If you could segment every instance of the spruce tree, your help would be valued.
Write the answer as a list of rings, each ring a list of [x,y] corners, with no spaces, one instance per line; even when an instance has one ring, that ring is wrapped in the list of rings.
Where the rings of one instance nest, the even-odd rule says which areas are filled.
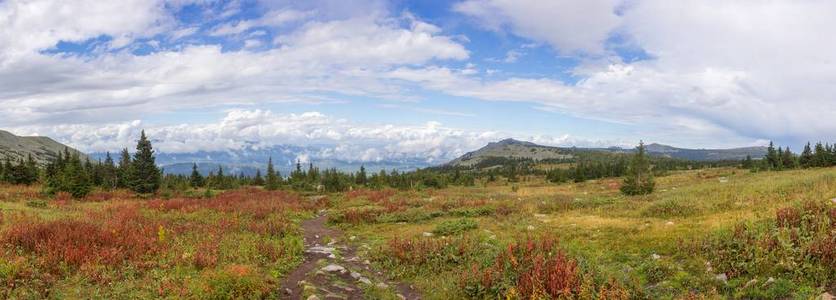
[[[131,183],[130,188],[137,193],[154,193],[159,189],[161,176],[159,168],[156,166],[155,161],[154,151],[151,143],[146,136],[143,129],[136,147],[137,151],[134,156],[131,166]]]
[[[112,189],[118,187],[118,171],[111,156],[109,152],[106,152],[106,157],[104,162],[103,162],[101,174],[102,186],[107,189]]]
[[[358,173],[357,172],[356,180],[356,184],[360,186],[365,186],[367,182],[367,177],[365,169],[363,165],[362,164]]]
[[[203,176],[199,173],[196,163],[193,163],[193,166],[192,171],[190,177],[190,186],[194,188],[202,187],[204,184],[204,180]]]
[[[808,142],[804,147],[802,152],[799,158],[799,163],[802,168],[808,168],[812,166],[813,160],[813,154],[811,146],[809,142]]]
[[[271,156],[268,160],[265,187],[268,190],[275,190],[279,188],[279,182],[278,177],[274,169],[273,162],[272,163],[272,158]]]
[[[621,190],[625,195],[642,195],[652,193],[655,185],[652,174],[650,163],[645,153],[645,148],[643,142],[640,142],[639,146],[628,167],[627,171],[627,175],[624,180]]]
[[[252,181],[252,184],[258,186],[263,186],[264,184],[264,180],[261,174],[261,173],[260,169],[257,169],[256,172],[255,176]]]
[[[129,188],[132,182],[131,178],[132,172],[131,170],[132,166],[132,160],[127,148],[123,148],[123,150],[121,151],[119,164],[117,170],[118,183],[118,187],[123,188]]]

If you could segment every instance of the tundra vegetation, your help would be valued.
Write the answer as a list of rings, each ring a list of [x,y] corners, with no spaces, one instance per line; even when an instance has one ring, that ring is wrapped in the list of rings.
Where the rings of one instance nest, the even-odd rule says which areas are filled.
[[[767,158],[711,164],[642,157],[637,153],[614,159],[552,162],[497,159],[494,168],[438,168],[405,173],[346,173],[300,165],[287,177],[271,172],[252,178],[224,174],[223,168],[208,176],[195,172],[189,176],[162,175],[153,162],[153,148],[141,142],[136,155],[124,150],[119,162],[86,163],[69,154],[45,166],[35,167],[29,162],[4,163],[3,174],[38,173],[31,182],[6,181],[0,185],[0,297],[15,299],[60,298],[190,298],[194,299],[283,298],[281,281],[303,261],[302,221],[324,212],[330,227],[341,230],[361,261],[392,279],[412,285],[427,299],[507,299],[785,298],[808,299],[836,290],[836,158],[830,145],[809,147],[799,156],[772,147]],[[585,174],[577,180],[553,180],[557,174]],[[388,296],[370,291],[368,298]]]

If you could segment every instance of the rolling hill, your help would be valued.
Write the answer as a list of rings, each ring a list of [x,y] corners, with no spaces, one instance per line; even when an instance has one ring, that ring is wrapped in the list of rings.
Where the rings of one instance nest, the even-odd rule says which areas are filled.
[[[463,167],[472,167],[487,159],[496,158],[530,159],[535,160],[572,159],[574,154],[586,152],[621,153],[632,153],[636,149],[626,149],[617,147],[603,148],[597,148],[555,147],[540,145],[529,142],[510,139],[506,139],[498,142],[493,142],[475,151],[469,152],[445,164],[446,166]],[[647,153],[652,156],[699,161],[715,161],[742,160],[748,155],[755,159],[762,157],[766,154],[766,147],[750,147],[727,149],[688,149],[653,143],[646,146]]]
[[[84,159],[88,156],[73,148],[58,142],[48,137],[38,136],[18,136],[4,130],[0,130],[0,159],[5,160],[7,157],[14,161],[21,158],[26,158],[30,153],[39,164],[44,164],[56,158],[59,152],[63,151],[67,147],[72,153],[79,154]]]

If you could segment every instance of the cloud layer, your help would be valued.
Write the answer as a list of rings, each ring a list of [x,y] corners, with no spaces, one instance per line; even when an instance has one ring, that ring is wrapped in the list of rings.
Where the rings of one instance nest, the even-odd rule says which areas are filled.
[[[491,120],[480,120],[481,128],[462,130],[440,126],[434,119],[391,125],[385,130],[365,120],[340,120],[317,113],[276,115],[265,107],[279,103],[313,103],[361,98],[382,102],[381,107],[398,107],[398,101],[420,102],[434,95],[450,101],[475,100],[486,106],[508,103],[602,123],[625,129],[630,135],[617,140],[645,139],[689,146],[724,147],[775,139],[790,143],[812,140],[836,140],[836,39],[828,38],[836,26],[836,4],[831,1],[718,1],[698,2],[651,0],[535,1],[467,0],[437,8],[450,10],[451,18],[467,18],[464,29],[422,18],[421,12],[398,8],[384,1],[360,1],[348,7],[343,1],[264,1],[252,7],[238,1],[138,0],[72,2],[48,0],[0,2],[0,116],[0,127],[22,132],[57,136],[89,150],[121,149],[140,126],[159,133],[160,145],[168,151],[209,150],[240,147],[240,139],[262,144],[327,142],[349,144],[351,156],[368,150],[368,158],[407,156],[445,157],[478,147],[491,139],[516,134],[491,126]],[[155,116],[193,110],[231,111],[218,121],[168,125],[152,122]],[[481,61],[490,48],[470,41],[467,34],[476,30],[517,45],[501,52],[505,60]],[[544,56],[573,61],[553,74],[514,72],[539,67],[532,57]],[[415,110],[481,118],[469,112],[455,112],[438,103]],[[589,143],[587,139],[545,138],[554,144]],[[238,126],[256,119],[273,127]],[[569,129],[557,129],[552,136],[565,137]],[[526,123],[527,115],[507,116]],[[187,11],[199,17],[183,18]]]

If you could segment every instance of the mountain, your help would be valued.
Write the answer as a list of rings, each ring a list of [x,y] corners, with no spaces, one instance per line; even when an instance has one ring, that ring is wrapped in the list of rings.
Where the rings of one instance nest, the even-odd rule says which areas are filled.
[[[333,154],[334,146],[328,145],[297,146],[291,145],[279,145],[270,147],[244,147],[240,149],[232,149],[224,151],[201,151],[182,153],[170,153],[162,152],[156,153],[156,163],[163,168],[166,174],[181,174],[186,175],[191,173],[193,163],[197,163],[199,172],[205,175],[211,172],[217,172],[219,166],[223,166],[225,174],[242,174],[253,176],[259,169],[264,175],[268,159],[272,157],[276,170],[286,177],[296,166],[297,160],[312,162],[319,170],[333,168],[348,172],[355,172],[363,165],[368,172],[377,172],[381,170],[392,171],[390,170],[408,171],[431,166],[432,162],[417,158],[390,159],[378,161],[369,161],[351,160],[336,158]],[[96,159],[104,159],[106,153],[92,153],[91,158]],[[308,163],[302,163],[302,168],[307,171]]]
[[[36,136],[18,136],[4,130],[0,130],[0,159],[4,160],[8,157],[14,161],[21,158],[25,159],[30,153],[39,164],[44,164],[56,158],[59,152],[63,151],[67,148],[73,153],[80,155],[85,160],[87,156],[81,152],[73,148],[60,143],[48,137]]]
[[[767,147],[749,147],[726,149],[690,149],[678,148],[661,144],[653,143],[646,146],[646,150],[652,155],[674,158],[702,161],[737,160],[742,160],[748,155],[755,159],[760,158],[766,155],[767,151]]]
[[[493,142],[477,150],[466,154],[447,163],[448,166],[454,166],[471,167],[487,159],[494,158],[516,158],[540,160],[551,159],[568,159],[573,157],[573,153],[585,152],[632,153],[636,149],[625,149],[617,147],[601,148],[554,147],[539,145],[533,143],[511,139],[507,139],[497,142]],[[645,146],[647,153],[652,156],[701,161],[742,160],[748,155],[756,159],[762,157],[766,154],[766,147],[751,147],[727,149],[687,149],[654,143]]]
[[[536,160],[553,159],[568,159],[574,157],[562,148],[538,145],[530,142],[520,141],[513,139],[506,139],[498,142],[492,142],[485,146],[475,151],[469,152],[460,157],[451,161],[446,165],[455,166],[471,167],[486,159],[494,157],[532,159]]]

